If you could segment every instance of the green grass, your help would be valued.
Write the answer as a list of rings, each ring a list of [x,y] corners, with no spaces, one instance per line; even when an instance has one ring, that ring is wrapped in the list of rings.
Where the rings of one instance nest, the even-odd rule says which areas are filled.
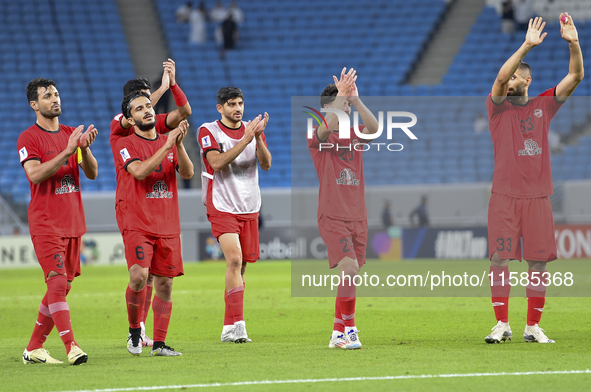
[[[167,343],[184,354],[181,358],[153,358],[146,353],[139,357],[129,355],[125,346],[128,328],[124,297],[128,276],[125,266],[111,267],[85,267],[68,297],[76,340],[89,355],[89,362],[81,366],[22,365],[21,354],[30,337],[40,300],[45,290],[40,269],[3,270],[0,288],[0,340],[3,354],[0,358],[0,391],[53,391],[241,382],[251,381],[450,374],[577,370],[589,369],[591,361],[591,345],[588,338],[591,333],[591,298],[548,298],[541,324],[557,344],[547,345],[522,343],[521,334],[525,323],[526,299],[511,298],[510,317],[515,339],[507,344],[487,345],[483,340],[495,322],[489,298],[358,298],[356,318],[364,348],[357,351],[331,350],[327,348],[334,313],[334,298],[292,298],[290,288],[290,264],[286,262],[260,262],[248,268],[245,298],[245,315],[249,334],[254,343],[239,345],[219,342],[223,317],[223,287],[224,263],[190,263],[185,265],[185,276],[175,280],[173,292],[174,305]],[[553,374],[520,376],[412,379],[233,386],[205,388],[217,390],[290,391],[403,390],[440,391],[476,390],[481,391],[517,390],[553,391],[558,390],[583,390],[591,384],[591,374]],[[45,345],[55,358],[67,360],[64,348],[54,329]],[[147,326],[150,333],[152,312]]]

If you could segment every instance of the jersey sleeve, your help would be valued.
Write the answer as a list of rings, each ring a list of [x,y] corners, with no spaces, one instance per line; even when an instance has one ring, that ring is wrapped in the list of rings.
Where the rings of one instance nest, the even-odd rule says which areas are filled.
[[[121,138],[116,145],[116,150],[120,153],[116,161],[117,162],[116,167],[117,170],[127,170],[127,166],[132,162],[137,161],[142,161],[138,153],[134,147],[133,143],[130,142],[128,138]]]
[[[19,136],[17,143],[17,146],[20,162],[23,166],[25,162],[29,160],[36,160],[41,161],[42,154],[39,150],[37,144],[34,140],[29,133],[24,133]]]
[[[314,130],[313,134],[312,134],[311,138],[308,139],[308,147],[314,149],[319,149],[320,143],[322,143],[319,138],[317,134],[318,127],[317,126],[313,128]],[[328,141],[328,137],[326,141],[323,142],[327,142]]]
[[[112,136],[127,136],[134,132],[133,129],[133,125],[128,128],[123,128],[122,124],[121,123],[123,116],[122,112],[113,118],[110,125],[111,135]]]
[[[166,134],[170,132],[170,131],[175,128],[171,128],[167,125],[166,120],[169,113],[162,113],[164,114],[160,114],[156,115],[156,123],[155,127],[157,132],[161,134]]]
[[[543,100],[543,104],[546,108],[547,111],[548,109],[553,117],[562,105],[564,102],[557,101],[556,96],[556,86],[552,88],[545,91],[538,96]]]
[[[209,130],[205,127],[201,127],[198,134],[197,140],[200,147],[203,153],[203,156],[206,157],[207,152],[213,150],[221,152],[221,150],[218,143]]]

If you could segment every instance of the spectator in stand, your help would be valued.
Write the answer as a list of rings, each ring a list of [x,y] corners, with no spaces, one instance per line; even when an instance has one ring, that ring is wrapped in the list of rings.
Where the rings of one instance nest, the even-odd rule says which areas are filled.
[[[192,10],[192,4],[191,2],[187,2],[187,3],[181,6],[175,11],[175,15],[177,23],[179,24],[183,24],[188,22],[189,20],[190,14]]]
[[[501,29],[503,34],[514,34],[515,30],[515,24],[514,13],[513,0],[505,0],[502,4],[502,24]]]
[[[479,134],[485,131],[488,131],[489,127],[487,119],[484,117],[482,113],[478,113],[478,114],[473,124],[474,132],[475,134]]]
[[[421,198],[421,204],[416,208],[412,211],[409,217],[410,221],[412,227],[420,228],[429,226],[429,221],[426,208],[427,204],[427,196],[423,195]],[[415,224],[415,216],[417,216],[418,220],[417,224]]]
[[[532,14],[532,9],[530,0],[518,0],[514,5],[514,18],[517,25],[517,31],[527,31],[530,17]]]
[[[232,15],[233,19],[236,23],[236,24],[241,25],[244,21],[244,14],[240,7],[238,5],[236,1],[232,1],[230,5],[228,12]]]
[[[232,13],[228,13],[227,17],[224,21],[222,25],[222,29],[223,41],[224,45],[220,53],[220,57],[222,60],[225,59],[225,55],[226,51],[234,49],[236,41],[238,40],[238,27],[236,23],[233,19]]]
[[[207,11],[204,2],[200,2],[199,8],[193,9],[190,13],[189,21],[190,23],[190,27],[189,44],[204,44],[207,39],[206,29]]]
[[[217,1],[216,6],[211,10],[209,14],[209,18],[216,26],[215,32],[214,37],[215,35],[215,41],[217,45],[222,46],[224,41],[222,32],[222,28],[221,24],[225,21],[227,17],[229,12],[223,5],[221,1]]]

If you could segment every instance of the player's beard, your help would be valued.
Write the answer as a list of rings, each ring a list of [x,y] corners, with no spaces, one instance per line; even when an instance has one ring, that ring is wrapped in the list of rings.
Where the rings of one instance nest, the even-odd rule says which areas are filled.
[[[147,131],[148,131],[155,127],[156,121],[154,118],[153,120],[149,122],[145,122],[140,120],[136,120],[135,123],[139,130],[144,132]]]
[[[513,91],[508,91],[507,94],[508,97],[520,97],[525,96],[525,88],[522,86],[517,86],[513,88]]]
[[[40,109],[40,113],[43,117],[51,119],[58,117],[62,114],[61,107],[57,107],[57,109],[53,109],[51,108],[48,110],[47,111],[41,108]]]

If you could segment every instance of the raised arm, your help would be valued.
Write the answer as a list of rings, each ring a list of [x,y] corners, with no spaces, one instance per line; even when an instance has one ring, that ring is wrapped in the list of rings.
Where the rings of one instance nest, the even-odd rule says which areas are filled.
[[[583,78],[584,74],[583,58],[578,38],[578,33],[571,16],[566,13],[560,15],[561,33],[562,37],[569,43],[570,56],[569,71],[566,77],[557,85],[556,92],[557,100],[564,102],[574,91]]]
[[[500,104],[506,99],[509,81],[513,78],[516,70],[523,59],[532,48],[542,43],[547,34],[546,32],[542,33],[546,23],[541,20],[543,19],[537,16],[534,20],[530,19],[529,24],[524,43],[520,47],[505,63],[501,68],[493,85],[491,92],[493,102]]]
[[[180,123],[191,115],[192,111],[191,107],[185,95],[176,82],[176,75],[175,64],[173,60],[169,58],[164,64],[165,74],[168,73],[170,80],[170,89],[174,99],[177,109],[169,113],[166,119],[166,125],[170,128],[176,128]]]
[[[344,67],[341,72],[340,79],[333,75],[333,78],[338,91],[337,95],[331,106],[337,108],[342,108],[355,83],[357,78],[356,71],[352,68],[346,73],[346,67]],[[338,116],[333,113],[327,113],[325,118],[328,128],[323,124],[317,128],[317,135],[320,141],[326,141],[330,135],[338,126]]]
[[[176,128],[169,133],[168,138],[164,146],[163,146],[151,157],[143,161],[139,160],[132,161],[127,165],[126,170],[129,173],[135,178],[140,181],[142,181],[156,169],[167,155],[170,149],[172,149],[176,142],[176,140],[180,133],[180,129]]]
[[[378,121],[374,114],[367,108],[360,98],[356,84],[355,82],[352,88],[347,99],[355,108],[358,112],[365,126],[362,133],[368,134],[372,134],[376,133],[379,127]]]

